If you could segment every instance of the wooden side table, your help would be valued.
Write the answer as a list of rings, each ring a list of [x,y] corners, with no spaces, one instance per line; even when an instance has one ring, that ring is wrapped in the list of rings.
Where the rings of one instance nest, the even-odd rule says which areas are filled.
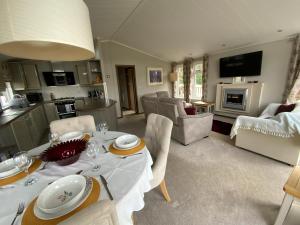
[[[198,109],[199,108],[200,108],[204,109],[205,112],[213,112],[214,110],[215,103],[213,102],[195,101],[197,102],[192,102],[193,106]]]
[[[295,198],[300,200],[300,166],[295,166],[293,171],[289,177],[283,189],[285,191],[285,195],[279,212],[274,225],[281,225],[283,224],[292,205]]]

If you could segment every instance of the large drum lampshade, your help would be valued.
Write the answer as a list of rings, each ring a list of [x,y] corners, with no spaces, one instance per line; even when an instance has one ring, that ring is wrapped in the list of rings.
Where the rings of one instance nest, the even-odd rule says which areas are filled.
[[[95,54],[92,34],[89,13],[87,6],[82,0],[0,0],[0,53],[14,57],[40,60],[63,61],[69,61],[84,60],[94,58]]]

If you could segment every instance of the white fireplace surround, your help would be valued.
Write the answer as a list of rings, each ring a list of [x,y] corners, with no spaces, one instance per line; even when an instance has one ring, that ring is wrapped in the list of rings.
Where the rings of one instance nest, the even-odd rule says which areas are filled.
[[[215,113],[216,114],[232,117],[236,117],[239,115],[257,116],[260,110],[260,106],[262,93],[263,89],[263,83],[237,83],[233,84],[217,84],[216,100]]]

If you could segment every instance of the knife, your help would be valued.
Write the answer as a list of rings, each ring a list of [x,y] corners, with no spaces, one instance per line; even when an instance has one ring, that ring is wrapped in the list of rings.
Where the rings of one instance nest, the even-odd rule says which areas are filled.
[[[106,179],[101,175],[100,176],[101,182],[103,183],[104,187],[106,190],[109,196],[110,200],[113,200],[113,197],[108,187]]]

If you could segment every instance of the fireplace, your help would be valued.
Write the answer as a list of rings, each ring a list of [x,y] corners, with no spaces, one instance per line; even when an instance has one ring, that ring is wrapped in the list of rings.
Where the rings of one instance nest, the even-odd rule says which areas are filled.
[[[248,89],[246,88],[224,88],[223,91],[223,95],[222,108],[225,108],[235,110],[246,111],[247,97],[248,93]]]

